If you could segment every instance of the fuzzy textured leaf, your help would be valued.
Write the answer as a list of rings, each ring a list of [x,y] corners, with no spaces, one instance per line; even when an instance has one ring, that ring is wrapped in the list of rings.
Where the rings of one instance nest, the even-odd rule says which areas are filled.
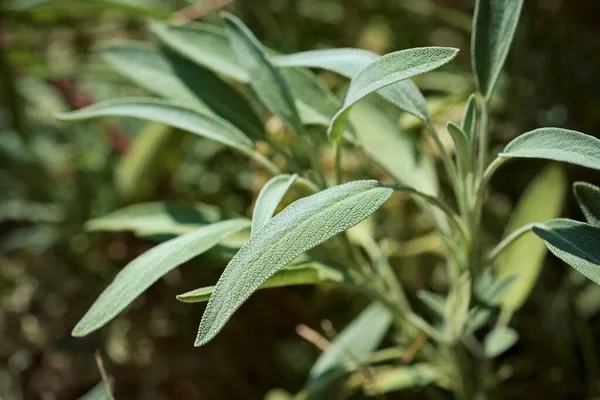
[[[477,107],[475,95],[471,95],[468,100],[462,118],[461,122],[461,126],[462,130],[466,133],[470,143],[473,143],[475,136],[476,125],[477,119]]]
[[[200,346],[211,340],[222,328],[231,316],[252,293],[270,277],[305,251],[320,244],[335,235],[355,225],[369,216],[391,196],[393,189],[381,186],[377,181],[355,181],[342,185],[336,186],[313,195],[297,200],[278,214],[246,243],[228,264],[218,282],[201,321],[195,345]]]
[[[423,387],[432,383],[438,378],[439,374],[434,365],[427,363],[417,363],[417,364],[388,367],[380,367],[373,370],[371,379],[366,380],[365,385],[365,393],[369,396],[375,396],[390,392]]]
[[[600,188],[594,185],[584,182],[576,182],[574,185],[574,191],[581,209],[583,212],[588,223],[596,227],[600,227]]]
[[[477,0],[473,22],[473,32],[471,44],[472,65],[478,90],[488,99],[491,97],[497,80],[504,64],[517,27],[522,6],[524,0]]]
[[[458,126],[451,122],[448,122],[447,126],[447,130],[452,138],[454,143],[456,152],[456,156],[458,160],[458,164],[462,173],[465,174],[471,171],[471,143],[466,133]]]
[[[317,284],[323,282],[341,282],[345,279],[343,272],[339,270],[321,263],[314,262],[312,263],[296,265],[286,267],[279,271],[262,284],[258,289],[272,288],[290,286],[312,284]],[[190,303],[205,302],[209,300],[214,290],[215,286],[208,286],[187,292],[177,296],[177,299],[185,303]]]
[[[251,233],[253,235],[269,221],[272,217],[279,204],[296,179],[297,175],[282,174],[274,177],[266,183],[260,192],[257,198],[253,213]]]
[[[492,330],[485,338],[483,344],[485,357],[494,358],[502,354],[515,344],[518,340],[518,333],[512,328],[500,326]]]
[[[499,155],[499,157],[508,158],[538,158],[559,161],[594,169],[600,169],[600,140],[592,136],[580,132],[558,128],[540,128],[524,134],[511,141]]]
[[[516,280],[502,298],[502,307],[513,312],[519,309],[527,299],[536,282],[542,267],[546,251],[545,247],[532,233],[527,233],[514,242],[499,256],[496,267],[498,280],[516,274]],[[552,165],[543,170],[528,186],[521,196],[513,212],[507,227],[505,236],[522,226],[531,223],[547,221],[560,215],[564,202],[567,189],[567,178],[562,168],[556,165]]]
[[[386,308],[377,303],[372,303],[359,314],[353,321],[348,324],[332,342],[330,348],[319,356],[309,373],[309,381],[315,381],[326,374],[330,374],[334,371],[339,370],[345,371],[346,367],[348,363],[360,363],[367,359],[370,354],[377,348],[389,328],[392,321],[392,315]]]
[[[600,240],[600,228],[580,222],[567,219],[553,219],[539,226],[533,228],[534,232],[545,241],[546,245],[551,252],[566,263],[597,284],[600,284],[600,247],[597,245]]]
[[[76,121],[108,116],[124,116],[138,118],[157,122],[187,131],[218,142],[236,149],[245,154],[249,154],[254,151],[252,141],[236,127],[220,117],[189,108],[173,101],[149,98],[127,98],[103,101],[82,109],[67,113],[58,114],[58,119],[66,121]]]
[[[85,336],[98,329],[111,320],[161,277],[175,268],[208,250],[224,239],[250,226],[250,221],[246,219],[233,219],[205,226],[194,231],[162,243],[145,252],[125,266],[117,275],[112,282],[102,293],[72,331],[73,336]]]
[[[329,134],[332,140],[339,141],[351,106],[362,98],[385,87],[437,68],[452,60],[458,54],[458,49],[439,47],[424,47],[404,50],[388,54],[379,58],[370,64],[352,79],[343,101],[341,108],[335,116],[329,128]]]

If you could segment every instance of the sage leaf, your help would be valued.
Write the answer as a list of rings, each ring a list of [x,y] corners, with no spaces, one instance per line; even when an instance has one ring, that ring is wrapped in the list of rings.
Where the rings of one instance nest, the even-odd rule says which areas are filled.
[[[469,274],[462,274],[451,289],[445,302],[444,314],[445,328],[445,334],[448,340],[451,342],[458,340],[462,335],[469,313],[469,308],[471,297],[471,280]]]
[[[451,122],[448,122],[447,126],[447,130],[452,138],[455,146],[457,160],[458,160],[459,169],[464,176],[472,170],[471,161],[471,143],[466,133],[458,126]]]
[[[497,80],[504,64],[517,27],[522,6],[524,0],[477,0],[474,12],[472,42],[471,40],[472,65],[478,90],[487,100],[491,97]]]
[[[71,12],[75,11],[102,12],[108,10],[112,10],[122,12],[126,12],[132,16],[142,16],[167,17],[170,13],[169,8],[163,3],[157,0],[88,0],[84,2],[73,0],[6,0],[2,7],[10,11],[29,12],[45,12],[43,13],[58,12],[63,13],[67,11]]]
[[[103,58],[120,73],[133,81],[141,87],[157,95],[174,100],[186,105],[198,107],[205,111],[209,110],[227,120],[244,132],[256,138],[264,138],[264,128],[261,120],[245,98],[228,84],[224,82],[212,71],[172,52],[147,44],[127,43],[107,47],[102,51]]]
[[[175,268],[208,250],[226,238],[250,226],[250,222],[246,219],[233,219],[205,226],[194,231],[159,244],[141,255],[125,266],[117,275],[112,282],[102,293],[83,317],[74,328],[72,334],[77,337],[85,336],[101,327],[111,320],[161,277]]]
[[[250,78],[250,84],[260,99],[267,107],[274,114],[290,129],[296,133],[303,132],[302,124],[291,93],[283,77],[279,71],[270,61],[265,50],[262,45],[244,23],[236,17],[227,13],[222,13],[222,15],[231,44],[240,64],[245,68]]]
[[[600,228],[580,222],[567,219],[554,219],[532,229],[543,240],[550,251],[557,257],[597,284],[600,284],[600,248],[597,244],[600,239]]]
[[[546,253],[546,248],[532,233],[526,233],[514,242],[498,257],[496,267],[497,279],[507,278],[513,275],[517,277],[515,281],[502,298],[502,308],[514,312],[522,306],[529,296],[539,276]],[[562,168],[557,165],[551,165],[536,176],[523,192],[512,214],[505,231],[505,237],[518,228],[527,224],[546,221],[559,216],[562,210],[567,190],[567,178]]]
[[[311,263],[289,266],[282,269],[276,273],[260,286],[258,289],[272,288],[290,286],[312,284],[316,284],[324,282],[341,282],[345,279],[343,272],[337,269],[321,263],[313,262]],[[215,286],[207,286],[178,295],[177,299],[185,303],[191,303],[204,302],[208,301],[214,290]]]
[[[253,235],[271,219],[277,207],[289,189],[297,178],[296,174],[293,175],[283,174],[274,177],[267,182],[258,195],[254,209],[252,221],[251,235]]]
[[[505,326],[501,326],[493,329],[485,338],[483,343],[484,355],[488,358],[494,358],[502,354],[514,345],[518,340],[518,333],[513,329]]]
[[[138,118],[157,122],[187,131],[218,142],[238,150],[247,155],[254,153],[252,141],[243,133],[227,121],[215,115],[186,107],[175,102],[167,100],[148,98],[127,98],[123,99],[108,100],[71,112],[58,114],[57,118],[64,121],[78,121],[107,116],[122,116]]]
[[[366,308],[336,336],[328,350],[322,353],[313,365],[309,373],[309,383],[335,371],[345,372],[349,363],[358,364],[357,367],[368,358],[371,353],[379,346],[390,326],[392,321],[392,315],[387,309],[378,303],[373,303]]]
[[[139,236],[164,235],[178,235],[188,233],[202,226],[216,222],[221,219],[220,211],[217,207],[202,203],[194,203],[188,204],[178,203],[150,202],[130,205],[102,216],[86,221],[85,228],[89,231],[131,231]]]
[[[436,293],[431,292],[426,290],[420,290],[416,293],[419,300],[438,316],[443,318],[445,313],[445,305],[446,299],[442,296]]]
[[[576,182],[574,185],[574,191],[578,202],[583,212],[588,223],[594,226],[600,227],[600,188],[591,184],[584,182]]]
[[[463,116],[462,115],[461,126],[462,130],[466,133],[470,143],[473,143],[475,139],[475,135],[477,118],[477,108],[476,99],[473,93],[469,98],[467,102]]]
[[[371,378],[366,380],[364,388],[365,394],[369,396],[375,396],[390,392],[423,387],[433,383],[440,375],[435,366],[428,363],[417,363],[412,365],[390,366],[386,366],[373,369]]]
[[[539,128],[521,135],[510,142],[499,156],[505,158],[538,158],[559,161],[594,169],[600,169],[600,140],[592,136],[576,131],[559,128]]]
[[[321,68],[332,71],[351,79],[357,75],[370,64],[380,57],[376,54],[363,49],[351,48],[334,49],[308,51],[276,57],[276,63],[280,66],[297,66],[315,68]],[[377,93],[401,109],[425,121],[429,120],[430,116],[426,101],[422,94],[413,82],[409,80],[405,80],[380,89]]]
[[[331,139],[338,142],[341,137],[348,115],[351,106],[362,98],[385,87],[437,68],[452,60],[457,55],[458,49],[439,47],[424,47],[404,50],[388,54],[379,58],[370,64],[352,79],[343,101],[341,108],[334,117],[328,131]]]
[[[110,400],[112,397],[112,393],[108,394],[107,390],[113,390],[114,384],[114,379],[111,377],[109,377],[108,382],[109,387],[107,388],[104,382],[100,382],[94,386],[91,390],[79,398],[79,400]]]
[[[296,201],[274,217],[245,244],[229,263],[216,285],[200,324],[195,346],[200,346],[211,340],[222,328],[231,316],[252,293],[270,277],[302,253],[365,219],[384,203],[393,194],[391,188],[381,186],[377,181],[356,181],[334,187]]]

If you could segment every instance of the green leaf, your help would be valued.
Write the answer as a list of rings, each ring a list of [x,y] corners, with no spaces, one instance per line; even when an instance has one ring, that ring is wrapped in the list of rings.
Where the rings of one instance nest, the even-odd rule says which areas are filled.
[[[483,343],[484,355],[488,358],[494,358],[502,354],[515,344],[518,340],[518,333],[514,329],[504,326],[500,326],[492,330],[485,338]]]
[[[542,239],[544,240],[549,250],[557,257],[597,284],[600,284],[600,248],[597,244],[600,239],[600,228],[596,227],[580,222],[567,219],[554,219],[532,229]]]
[[[467,102],[463,116],[461,122],[461,126],[462,130],[466,133],[470,143],[474,143],[476,129],[477,117],[477,110],[476,97],[472,94],[469,98]]]
[[[471,44],[472,65],[478,90],[488,99],[491,97],[497,80],[504,64],[517,27],[523,0],[477,0],[473,22],[473,32]]]
[[[88,392],[79,398],[79,400],[110,400],[111,398],[107,392],[107,389],[103,381],[101,381]],[[109,383],[111,390],[113,390],[114,380],[111,376],[109,379]]]
[[[454,142],[456,152],[456,156],[460,167],[460,171],[464,174],[470,173],[472,167],[471,164],[471,143],[466,133],[459,127],[451,122],[447,122],[447,129]]]
[[[370,99],[356,103],[350,116],[350,120],[356,133],[356,143],[392,177],[399,183],[409,186],[430,195],[437,195],[439,187],[434,161],[422,150],[417,147],[417,143],[406,133],[401,131],[398,127],[393,116],[386,112],[385,108]]]
[[[246,70],[239,65],[236,55],[231,47],[229,39],[220,27],[204,23],[195,22],[184,25],[172,25],[160,22],[152,22],[149,29],[165,44],[185,57],[219,74],[241,82],[248,83],[250,79]]]
[[[246,243],[228,264],[218,282],[201,321],[195,345],[200,346],[211,340],[222,328],[231,316],[252,293],[270,277],[302,253],[362,221],[383,204],[391,195],[393,189],[381,186],[377,181],[355,181],[342,185],[336,186],[313,195],[297,200],[274,217]]]
[[[348,324],[332,342],[328,350],[321,354],[309,372],[309,382],[318,380],[321,377],[336,371],[346,371],[349,363],[359,364],[365,361],[369,356],[378,346],[384,337],[390,326],[392,321],[392,315],[386,308],[377,303],[372,303],[359,314],[353,321]]]
[[[310,263],[290,266],[284,268],[276,273],[260,286],[258,289],[272,288],[298,285],[315,284],[326,282],[342,282],[344,279],[344,274],[339,270],[321,263],[315,262]],[[214,291],[215,286],[208,286],[187,292],[177,296],[178,300],[187,303],[207,302]]]
[[[244,132],[256,138],[264,138],[264,128],[262,122],[246,99],[229,85],[224,82],[210,70],[176,54],[145,43],[126,43],[106,47],[102,52],[103,58],[120,73],[133,81],[141,87],[157,95],[177,101],[182,104],[191,105],[205,111],[209,110],[227,120]]]
[[[274,177],[266,183],[260,192],[257,198],[253,213],[251,234],[253,235],[269,221],[272,217],[279,204],[296,179],[297,175],[282,174]]]
[[[438,294],[425,290],[419,290],[417,293],[417,297],[432,311],[439,317],[443,317],[445,313],[445,307],[446,299],[442,296]]]
[[[445,326],[446,328],[445,334],[450,342],[453,342],[457,340],[462,336],[463,330],[467,321],[469,313],[469,308],[471,297],[471,280],[469,274],[464,273],[453,286],[445,302],[444,315]]]
[[[214,115],[189,108],[173,101],[149,98],[127,98],[103,101],[76,111],[58,114],[57,118],[64,121],[84,120],[108,116],[122,116],[138,118],[157,122],[187,131],[234,148],[247,155],[254,153],[252,141],[234,126],[225,120]]]
[[[502,300],[503,308],[513,312],[519,309],[527,299],[540,273],[546,253],[545,247],[532,233],[526,233],[501,253],[496,264],[497,278],[501,279],[515,274],[518,278],[504,295]],[[560,215],[564,202],[567,189],[567,179],[561,166],[553,165],[546,168],[530,183],[521,196],[512,214],[505,231],[505,236],[522,226],[531,223],[542,222]]]
[[[600,169],[600,140],[592,136],[581,133],[576,131],[559,128],[540,128],[524,134],[511,141],[499,155],[499,157],[508,158],[536,158],[560,161],[594,169]]]
[[[362,98],[385,87],[437,68],[450,61],[456,56],[459,49],[439,47],[425,47],[404,50],[388,54],[371,63],[352,79],[341,108],[335,116],[329,128],[329,136],[336,141],[340,140],[348,115],[351,106]]]
[[[88,311],[74,328],[72,334],[77,337],[85,336],[101,327],[111,320],[161,277],[175,268],[208,250],[226,238],[250,226],[250,222],[246,219],[233,219],[205,226],[186,234],[162,243],[145,252],[125,266],[97,299]]]
[[[234,51],[240,63],[246,70],[250,79],[250,84],[260,99],[267,107],[274,114],[290,129],[297,134],[304,130],[289,88],[279,70],[272,65],[263,46],[241,20],[230,14],[223,12],[222,16]]]
[[[434,365],[427,363],[416,363],[418,364],[395,366],[386,366],[373,369],[371,377],[365,381],[365,394],[369,396],[376,396],[391,392],[427,386],[435,381],[440,376]]]
[[[472,332],[478,330],[488,322],[494,312],[501,303],[503,297],[517,279],[518,275],[510,275],[494,281],[490,270],[490,282],[484,284],[481,279],[476,284],[474,288],[475,306],[471,309],[469,313],[467,331]]]
[[[149,202],[131,205],[102,216],[86,221],[85,228],[90,231],[131,231],[140,236],[161,235],[178,235],[188,233],[202,226],[216,222],[221,219],[220,210],[216,207],[201,203],[184,204],[180,203]]]
[[[283,56],[276,57],[275,61],[280,66],[297,66],[315,68],[321,68],[333,71],[348,78],[352,79],[370,64],[380,57],[376,54],[366,50],[353,48],[340,48],[335,49],[307,51]],[[430,117],[426,100],[413,82],[409,80],[405,80],[380,89],[377,93],[403,110],[410,113],[423,120],[428,120]]]
[[[576,182],[574,185],[574,191],[578,202],[583,212],[588,223],[594,226],[600,227],[600,188],[591,184],[584,182]]]
[[[127,11],[132,13],[132,15],[140,15],[140,13],[144,16],[153,15],[157,17],[169,15],[169,8],[159,1],[155,0],[88,0],[84,1],[72,0],[9,0],[4,3],[2,8],[12,11],[31,12],[47,12],[54,11],[61,12],[82,10],[87,11],[104,11],[108,10]]]

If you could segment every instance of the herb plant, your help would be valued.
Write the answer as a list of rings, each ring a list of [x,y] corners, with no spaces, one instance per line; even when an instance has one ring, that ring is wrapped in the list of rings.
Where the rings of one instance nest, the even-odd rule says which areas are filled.
[[[488,124],[490,103],[518,23],[523,0],[477,0],[475,10],[471,51],[476,92],[467,99],[461,122],[447,122],[447,131],[454,144],[454,156],[446,147],[435,127],[425,98],[410,79],[449,63],[459,51],[455,48],[425,47],[398,51],[380,57],[366,50],[349,48],[309,51],[283,56],[263,46],[237,17],[222,13],[223,27],[197,23],[177,26],[153,21],[150,26],[162,45],[131,43],[112,45],[103,50],[104,59],[120,72],[159,97],[114,99],[58,116],[61,120],[78,121],[109,116],[124,116],[151,120],[219,142],[249,157],[257,167],[273,175],[256,199],[252,218],[204,219],[203,211],[190,204],[187,218],[173,218],[167,206],[156,203],[133,205],[87,223],[91,230],[131,230],[142,236],[172,236],[126,265],[73,329],[73,336],[85,336],[107,324],[164,274],[221,243],[237,246],[232,238],[244,239],[215,285],[179,295],[178,300],[191,303],[208,301],[194,344],[202,347],[217,335],[232,315],[257,289],[324,282],[351,285],[372,301],[333,341],[312,367],[306,386],[298,398],[330,398],[332,390],[342,394],[358,386],[368,395],[431,385],[451,392],[459,399],[485,398],[501,380],[490,362],[517,342],[518,334],[508,326],[512,315],[526,299],[538,275],[546,249],[596,283],[600,283],[600,253],[595,241],[600,239],[600,188],[579,181],[573,187],[588,223],[558,218],[565,190],[562,171],[552,165],[529,186],[515,210],[504,238],[497,244],[486,242],[482,217],[489,183],[496,170],[513,158],[534,158],[559,161],[600,170],[600,139],[562,128],[541,128],[519,135],[495,157],[490,157]],[[439,293],[423,290],[416,295],[431,313],[417,314],[389,260],[385,243],[370,230],[354,239],[346,231],[372,215],[395,192],[407,192],[430,220],[443,245],[446,290]],[[437,146],[450,196],[444,199],[431,157],[424,153],[415,158],[378,102],[377,96],[419,119]],[[346,152],[359,148],[397,183],[385,185],[371,179],[347,181],[340,165]],[[328,70],[351,80],[341,102],[306,68]],[[292,147],[266,134],[261,114],[273,115],[293,134]],[[326,176],[317,154],[325,146],[335,154],[335,176]],[[398,347],[375,351],[390,328]],[[286,163],[275,164],[273,158],[258,150],[256,143],[263,142]],[[279,205],[292,187],[298,199],[276,214]],[[369,142],[370,134],[385,138],[389,146],[378,148]],[[402,358],[404,364],[384,365]]]

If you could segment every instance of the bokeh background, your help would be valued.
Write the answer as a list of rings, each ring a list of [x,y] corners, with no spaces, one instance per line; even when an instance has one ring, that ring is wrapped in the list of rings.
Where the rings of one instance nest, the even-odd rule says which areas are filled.
[[[460,47],[461,53],[452,64],[415,80],[430,100],[438,124],[458,116],[471,87],[469,39],[472,0],[153,0],[105,1],[97,0],[3,0],[0,15],[0,399],[76,399],[100,381],[94,354],[100,348],[108,372],[115,377],[117,399],[276,399],[274,388],[298,391],[319,350],[296,334],[295,327],[301,323],[317,329],[324,318],[340,329],[366,302],[349,290],[326,286],[266,290],[253,295],[212,343],[196,350],[192,345],[204,306],[179,303],[176,294],[217,281],[219,269],[198,269],[198,265],[225,266],[227,259],[209,252],[164,277],[111,324],[86,339],[71,338],[70,330],[121,267],[153,244],[125,233],[85,233],[84,221],[134,202],[153,200],[200,201],[218,206],[228,213],[247,214],[266,177],[255,173],[246,159],[217,144],[187,135],[159,147],[140,175],[127,176],[128,150],[153,126],[138,120],[121,119],[70,125],[60,123],[52,117],[56,112],[80,108],[100,100],[144,93],[114,72],[98,56],[98,47],[119,39],[155,40],[146,28],[149,19],[200,20],[219,23],[215,9],[224,8],[240,16],[265,44],[283,53],[320,48],[361,47],[381,54],[410,47],[433,45]],[[543,125],[561,126],[600,136],[600,3],[596,0],[528,0],[492,110],[493,144],[500,146],[519,133]],[[600,395],[600,289],[572,278],[562,263],[549,257],[531,297],[512,322],[522,340],[495,363],[510,374],[495,398],[591,399]],[[496,174],[487,214],[487,227],[491,234],[501,236],[509,213],[520,193],[546,163],[514,162]],[[399,200],[386,205],[388,231],[401,241],[424,229],[411,203]],[[428,285],[434,258],[404,256],[401,262],[403,280],[411,292]],[[570,181],[583,180],[600,184],[600,175],[571,166],[566,169]],[[320,72],[320,79],[340,94],[345,82],[332,74]],[[563,215],[581,219],[573,195],[569,194]],[[424,398],[425,391],[402,392],[397,398]],[[418,138],[421,129],[406,119],[404,128]],[[349,161],[346,170],[361,170],[361,163]],[[326,156],[321,163],[332,166]]]

